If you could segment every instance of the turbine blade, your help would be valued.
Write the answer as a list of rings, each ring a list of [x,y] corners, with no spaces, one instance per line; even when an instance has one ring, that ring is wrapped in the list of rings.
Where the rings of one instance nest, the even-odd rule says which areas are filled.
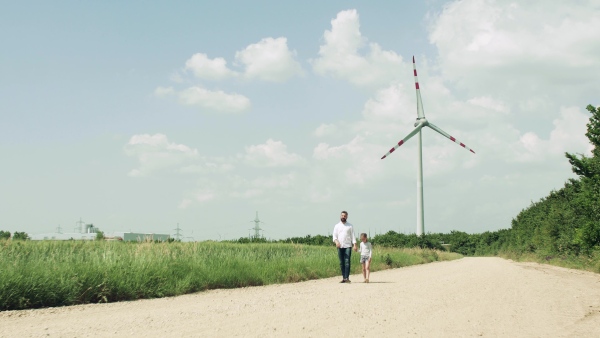
[[[431,128],[447,138],[454,142],[458,144],[462,147],[466,149],[475,154],[475,151],[471,149],[464,144],[445,132],[441,129],[430,122],[429,121],[428,126]]]
[[[420,90],[417,73],[415,59],[413,55],[413,63],[414,77],[416,90],[417,102],[417,110],[418,118],[424,118],[425,116],[421,97]]]
[[[415,135],[416,135],[423,126],[423,124],[419,124],[418,126],[403,139],[398,142],[397,145],[396,145],[387,152],[381,159],[383,159],[385,158],[392,153],[399,147],[403,144],[409,139]]]

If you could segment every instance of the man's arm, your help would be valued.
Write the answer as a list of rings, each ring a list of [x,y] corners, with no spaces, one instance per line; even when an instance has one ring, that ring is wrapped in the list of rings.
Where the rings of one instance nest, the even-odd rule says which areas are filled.
[[[333,233],[332,235],[333,241],[336,245],[337,248],[340,248],[341,245],[338,238],[338,233],[337,229],[338,229],[337,225],[335,226],[334,227]]]

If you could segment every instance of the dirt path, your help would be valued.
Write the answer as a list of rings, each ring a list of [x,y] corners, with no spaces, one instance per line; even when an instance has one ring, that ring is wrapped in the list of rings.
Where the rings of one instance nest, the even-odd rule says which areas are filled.
[[[171,298],[108,304],[99,304],[35,310],[0,312],[0,337],[199,337],[263,337],[267,336],[338,337],[466,337],[474,336],[501,337],[600,337],[600,274],[529,263],[517,263],[497,258],[465,258],[456,261],[435,263],[373,273],[369,284],[360,283],[361,277],[352,274],[353,284],[339,284],[337,278],[291,284],[228,290],[217,290]]]

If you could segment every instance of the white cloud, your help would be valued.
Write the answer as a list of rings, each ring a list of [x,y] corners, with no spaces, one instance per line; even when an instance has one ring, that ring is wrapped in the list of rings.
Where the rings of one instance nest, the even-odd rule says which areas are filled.
[[[336,125],[332,124],[321,124],[314,132],[313,134],[318,137],[328,136],[334,134],[338,129]]]
[[[263,38],[260,42],[247,46],[244,50],[236,52],[235,59],[245,66],[244,76],[249,79],[256,79],[274,82],[283,82],[294,76],[303,74],[301,66],[295,59],[295,51],[289,51],[287,44],[287,39],[283,37],[274,39],[272,38]]]
[[[379,145],[367,142],[367,136],[357,135],[348,143],[337,146],[331,146],[326,143],[321,143],[316,146],[313,151],[313,158],[317,161],[313,164],[316,169],[330,174],[336,179],[342,178],[344,183],[357,184],[363,184],[369,180],[377,179],[381,178],[382,172],[382,165],[379,159],[379,152],[384,150]],[[338,175],[341,173],[345,175]]]
[[[197,163],[185,166],[178,170],[179,173],[196,174],[219,173],[230,172],[235,168],[234,164],[229,162],[232,160],[220,159],[210,159],[202,158],[204,163]]]
[[[588,94],[600,85],[596,74],[600,73],[600,19],[600,9],[596,0],[575,2],[541,1],[516,2],[508,0],[472,0],[451,2],[431,25],[430,41],[438,48],[441,69],[447,80],[455,81],[462,87],[477,95],[493,91],[515,102],[530,100],[531,94],[544,95],[550,89],[562,89],[555,94],[563,98],[572,97],[582,91]]]
[[[321,143],[316,146],[313,151],[313,157],[318,160],[325,160],[333,158],[338,158],[350,156],[354,155],[363,151],[364,149],[362,145],[365,137],[357,136],[346,144],[338,146],[331,146],[326,143]]]
[[[374,98],[369,99],[365,104],[362,113],[366,120],[376,120],[387,124],[391,122],[400,120],[407,123],[415,120],[417,116],[416,111],[417,110],[416,103],[414,99],[415,94],[409,96],[409,92],[415,89],[409,88],[400,84],[394,84],[377,92]],[[409,74],[405,75],[408,79]]]
[[[175,90],[171,87],[160,87],[160,86],[155,89],[154,94],[158,97],[162,98],[173,95],[175,94]]]
[[[508,113],[509,109],[506,104],[493,98],[489,96],[480,96],[482,97],[477,97],[467,100],[467,102],[473,105],[493,110],[502,113]]]
[[[173,71],[169,77],[169,80],[176,83],[182,83],[185,81],[183,76],[180,71]]]
[[[199,191],[201,192],[197,192],[194,196],[197,202],[202,203],[208,201],[209,201],[215,198],[215,194],[211,191]]]
[[[207,55],[203,53],[197,53],[185,62],[185,69],[193,72],[195,76],[202,79],[215,80],[223,80],[237,75],[236,73],[228,68],[226,60],[222,58],[209,59]]]
[[[245,159],[249,164],[259,167],[279,167],[295,165],[303,162],[302,157],[296,154],[287,152],[287,146],[282,142],[269,139],[264,144],[254,145],[245,148],[246,152]]]
[[[195,204],[202,204],[209,201],[215,200],[218,197],[214,191],[206,189],[200,189],[200,190],[188,195],[187,197],[182,199],[178,206],[179,209],[186,209],[191,206]]]
[[[234,93],[226,93],[222,91],[212,91],[198,86],[194,86],[178,92],[172,87],[159,87],[154,90],[154,95],[161,98],[165,98],[173,96],[177,97],[180,103],[187,106],[192,106],[208,110],[223,112],[231,112],[233,113],[242,112],[249,109],[251,105],[250,99],[242,95]]]
[[[338,78],[343,79],[360,86],[386,84],[395,79],[406,70],[402,63],[402,58],[393,51],[384,51],[377,43],[369,43],[368,48],[368,53],[364,56],[359,53],[366,44],[366,40],[360,33],[359,17],[357,11],[353,9],[339,12],[336,18],[331,21],[331,30],[324,33],[325,44],[320,46],[319,57],[310,61],[316,74],[325,75],[330,74]]]
[[[188,208],[192,203],[192,200],[188,199],[183,199],[180,203],[178,207],[180,209],[184,209]]]
[[[196,86],[194,86],[182,91],[178,94],[179,100],[182,104],[211,110],[227,112],[241,112],[250,108],[251,104],[249,99],[245,96],[233,93],[234,94],[229,94],[222,91],[212,91]]]
[[[139,134],[131,137],[125,148],[126,155],[137,157],[139,164],[139,168],[130,171],[128,175],[134,177],[147,176],[154,172],[171,168],[177,167],[187,162],[196,160],[198,155],[196,150],[182,144],[178,144],[170,142],[165,134],[156,134],[152,135],[146,134]]]
[[[541,161],[545,159],[549,156],[559,156],[567,152],[584,152],[587,156],[591,156],[592,146],[585,135],[587,129],[586,124],[590,118],[577,107],[563,107],[560,111],[560,117],[553,121],[554,128],[551,132],[548,140],[543,140],[535,132],[527,132],[522,135],[515,147],[517,156],[515,160],[524,162]]]
[[[264,38],[258,43],[247,46],[244,50],[236,52],[236,61],[246,67],[242,75],[248,79],[255,79],[274,82],[283,82],[296,75],[304,75],[301,66],[295,59],[296,52],[288,49],[286,37],[275,38]],[[210,90],[197,85],[180,91],[170,87],[157,87],[154,92],[155,96],[162,98],[172,96],[176,96],[181,104],[210,110],[226,112],[241,112],[249,109],[252,103],[246,96],[235,93],[227,93],[221,90]],[[208,80],[220,81],[240,76],[238,72],[232,70],[227,67],[227,62],[224,58],[218,57],[211,60],[205,53],[196,53],[186,61],[183,72],[190,71],[198,78]],[[181,73],[177,72],[171,75],[171,80],[178,83],[184,83]]]

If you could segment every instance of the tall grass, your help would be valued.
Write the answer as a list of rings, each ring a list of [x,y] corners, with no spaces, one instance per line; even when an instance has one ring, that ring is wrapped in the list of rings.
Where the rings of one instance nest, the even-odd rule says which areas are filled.
[[[534,262],[553,265],[566,268],[584,270],[597,273],[600,273],[600,251],[596,251],[589,255],[552,255],[536,253],[505,250],[498,252],[498,256],[520,262]]]
[[[230,288],[292,282],[336,276],[340,274],[337,254],[334,247],[328,247],[286,244],[239,244],[215,242],[180,243],[134,243],[91,241],[2,241],[0,243],[0,310],[9,310],[152,298],[178,295],[216,288]],[[428,250],[375,248],[371,271],[443,260],[450,260],[462,257],[457,254]],[[360,273],[359,255],[352,255],[353,273]]]

